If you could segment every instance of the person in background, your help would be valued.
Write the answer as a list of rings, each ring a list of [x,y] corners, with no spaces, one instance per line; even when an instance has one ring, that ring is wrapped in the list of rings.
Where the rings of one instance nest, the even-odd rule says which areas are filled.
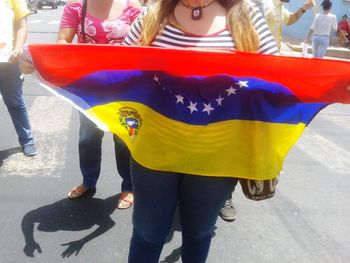
[[[350,34],[350,23],[346,14],[344,14],[340,22],[338,24],[338,29],[337,34],[339,38],[340,44],[342,46],[347,46],[345,45],[349,44]],[[350,45],[349,46],[350,48]]]
[[[28,157],[36,156],[37,152],[35,145],[26,105],[23,96],[23,80],[21,77],[21,73],[18,67],[18,61],[22,52],[22,48],[27,38],[27,25],[26,18],[30,12],[27,8],[25,0],[2,0],[0,3],[0,91],[13,123],[24,155]]]
[[[310,9],[315,6],[315,0],[306,0],[303,6],[294,12],[291,12],[285,8],[284,3],[290,2],[287,0],[263,0],[264,2],[265,17],[270,30],[276,41],[279,50],[281,49],[282,35],[282,29],[283,25],[291,25],[298,21],[306,11]]]
[[[233,200],[233,195],[234,189],[231,193],[221,209],[219,215],[224,221],[228,222],[232,222],[236,219],[237,215],[237,211],[234,205]],[[254,3],[261,13],[265,16],[265,0],[252,0],[252,3]]]
[[[311,43],[311,37],[313,34],[312,41],[313,57],[318,58],[322,58],[326,55],[327,49],[329,45],[330,39],[331,29],[337,30],[338,26],[336,16],[330,12],[333,3],[329,0],[324,0],[321,4],[323,9],[323,13],[316,14],[305,42],[309,44]]]
[[[57,40],[57,44],[62,44],[71,43],[76,35],[78,43],[101,44],[109,44],[118,45],[124,40],[134,19],[141,13],[141,7],[138,1],[126,0],[69,0],[64,8]],[[90,120],[84,115],[80,113],[79,150],[79,155],[80,167],[83,178],[83,183],[75,187],[68,193],[68,198],[73,199],[79,198],[90,190],[95,188],[100,173],[102,144],[102,140],[104,133]],[[133,193],[130,171],[130,153],[126,145],[118,137],[113,135],[117,167],[119,173],[123,179],[121,188],[122,192],[117,204],[117,208],[124,209],[131,207],[133,203]],[[27,73],[33,72],[34,68],[32,64],[22,59],[21,64],[22,72]]]
[[[233,196],[232,198],[233,193],[231,193],[221,209],[219,214],[222,219],[227,222],[232,222],[236,219],[237,215],[237,211],[234,205],[233,200]],[[263,15],[265,16],[265,10],[268,10],[270,5],[269,6],[269,2],[266,0],[251,0],[256,6]]]
[[[218,217],[221,208],[237,183],[237,178],[231,178],[204,176],[152,170],[138,164],[135,160],[131,159],[131,171],[134,189],[135,201],[133,217],[133,235],[131,240],[128,263],[158,263],[162,249],[170,230],[176,208],[179,207],[182,235],[181,257],[183,263],[201,263],[206,261],[212,237],[212,232]],[[235,49],[249,52],[269,54],[278,54],[277,47],[261,13],[246,0],[207,0],[203,1],[191,0],[159,0],[144,13],[133,25],[123,44],[128,45],[173,48]]]

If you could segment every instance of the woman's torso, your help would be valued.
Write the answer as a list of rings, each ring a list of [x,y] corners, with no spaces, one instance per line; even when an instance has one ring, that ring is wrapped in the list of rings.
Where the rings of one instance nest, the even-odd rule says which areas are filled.
[[[234,46],[230,32],[226,28],[216,33],[211,34],[207,35],[198,35],[185,32],[168,22],[163,29],[161,33],[156,36],[151,45],[157,47],[166,47],[171,48],[175,47],[184,48],[197,48],[220,49],[230,49],[234,48]]]
[[[329,13],[327,14],[317,14],[315,21],[312,27],[313,30],[315,35],[320,35],[329,36],[331,32],[332,27],[336,26],[336,18],[334,14]]]
[[[225,28],[209,35],[200,35],[189,33],[171,23],[167,22],[161,31],[156,36],[150,46],[173,48],[196,48],[219,49],[235,49],[234,41],[231,34],[227,28]],[[252,18],[254,26],[259,36],[260,42],[260,47],[257,53],[274,54],[278,53],[276,44],[271,34],[261,13],[257,12]],[[138,45],[138,39],[142,30],[142,23],[140,19],[134,24],[124,42],[127,45]]]
[[[115,17],[104,19],[94,16],[89,13],[89,6],[84,19],[84,30],[86,38],[86,42],[84,39],[81,25],[82,13],[82,9],[83,5],[81,1],[73,3],[68,3],[65,7],[60,26],[62,28],[75,28],[78,39],[78,43],[108,44],[120,44],[128,34],[131,25],[134,20],[140,13],[140,9],[130,5],[129,0],[120,0],[125,1],[125,5],[119,12],[114,11],[113,13]]]

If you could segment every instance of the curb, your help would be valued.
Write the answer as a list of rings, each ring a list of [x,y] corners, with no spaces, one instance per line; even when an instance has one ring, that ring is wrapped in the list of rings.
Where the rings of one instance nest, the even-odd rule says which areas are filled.
[[[345,60],[350,60],[350,51],[348,48],[334,47],[330,46],[327,50],[327,54],[326,55],[327,57],[344,59]],[[285,42],[285,44],[293,51],[302,53],[302,49],[301,45],[296,45]],[[308,53],[311,54],[312,54],[312,49],[310,46],[308,49]]]

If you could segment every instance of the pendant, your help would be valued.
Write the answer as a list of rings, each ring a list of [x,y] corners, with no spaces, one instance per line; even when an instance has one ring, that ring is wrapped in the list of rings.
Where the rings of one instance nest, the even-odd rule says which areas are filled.
[[[192,8],[192,12],[191,16],[192,20],[199,20],[202,16],[202,8],[201,6],[199,7],[194,7]]]

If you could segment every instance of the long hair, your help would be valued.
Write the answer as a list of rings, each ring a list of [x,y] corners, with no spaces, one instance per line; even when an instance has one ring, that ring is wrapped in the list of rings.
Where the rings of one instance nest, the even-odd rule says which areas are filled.
[[[227,9],[227,26],[231,33],[238,51],[256,52],[259,48],[259,37],[252,23],[249,13],[249,9],[250,7],[246,0],[218,0],[219,3]],[[156,4],[150,8],[149,12],[143,17],[143,31],[141,35],[140,43],[145,46],[150,45],[156,35],[163,27],[168,17],[170,16],[179,0],[159,0]]]

